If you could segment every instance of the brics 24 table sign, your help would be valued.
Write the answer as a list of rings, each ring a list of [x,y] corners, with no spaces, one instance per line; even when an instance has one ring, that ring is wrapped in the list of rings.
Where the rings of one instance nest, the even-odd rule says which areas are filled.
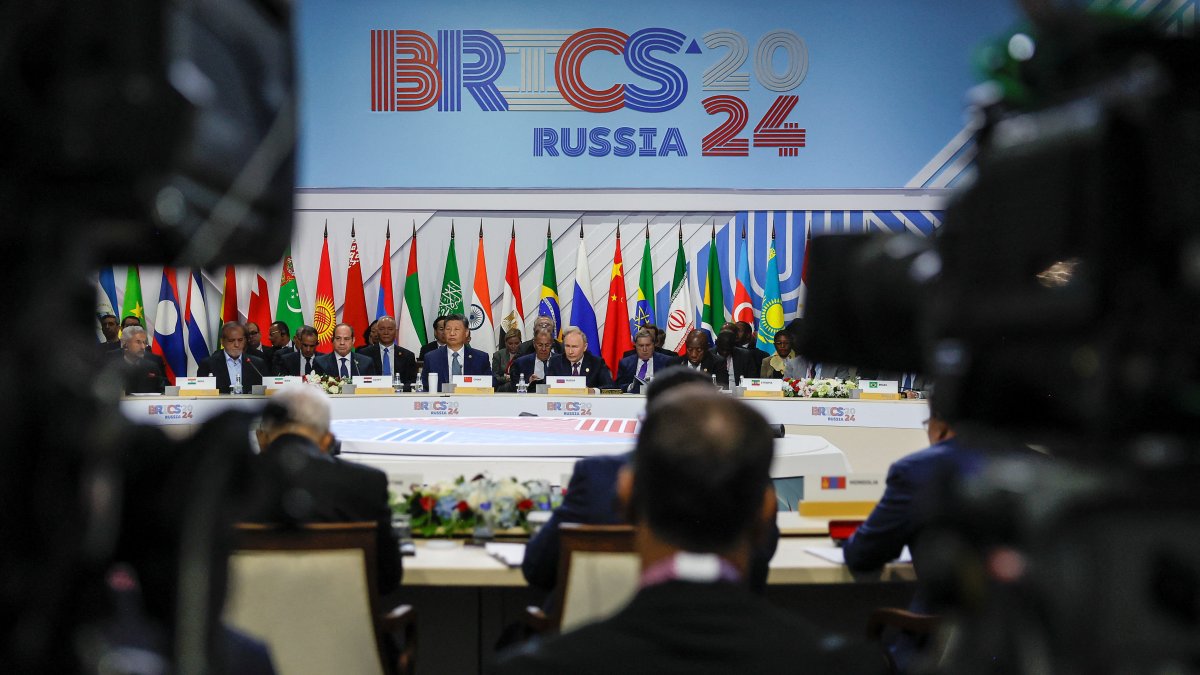
[[[750,92],[750,74],[741,70],[750,56],[749,39],[734,30],[712,30],[698,39],[669,28],[647,27],[630,34],[611,28],[590,28],[573,32],[462,29],[438,30],[436,39],[418,30],[371,30],[371,111],[419,112],[437,105],[438,112],[461,112],[464,89],[484,112],[532,111],[610,113],[621,109],[658,115],[676,110],[686,101],[691,82],[679,64],[684,59],[703,59],[707,50],[723,50],[722,56],[704,70],[699,85],[704,92]],[[799,123],[785,121],[798,103],[798,95],[784,93],[798,88],[808,73],[808,53],[805,41],[792,31],[780,28],[760,36],[755,45],[752,68],[758,85],[779,95],[759,117],[749,138],[743,133],[752,116],[744,99],[729,93],[711,94],[698,103],[708,115],[726,117],[700,139],[701,156],[748,157],[751,148],[773,148],[780,157],[795,157],[806,144],[806,132]],[[688,156],[687,142],[678,126],[532,127],[533,156],[651,157]],[[616,81],[599,90],[583,81],[584,62],[595,51],[621,56],[626,73],[650,85]],[[501,88],[497,82],[508,66],[506,52],[518,54],[522,86]],[[554,53],[554,86],[546,85],[543,58]]]
[[[856,409],[843,406],[812,406],[811,411],[811,416],[817,418],[821,418],[828,422],[852,422],[856,421]]]
[[[148,414],[151,416],[159,416],[166,420],[180,420],[193,418],[193,407],[190,405],[176,404],[152,404],[148,406]]]
[[[413,410],[427,412],[431,416],[455,416],[459,414],[459,403],[455,401],[437,400],[419,400],[413,402]]]

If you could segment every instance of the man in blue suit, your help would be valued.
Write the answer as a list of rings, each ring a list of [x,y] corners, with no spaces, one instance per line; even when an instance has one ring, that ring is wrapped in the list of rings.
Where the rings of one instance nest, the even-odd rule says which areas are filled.
[[[332,340],[333,346],[333,352],[319,356],[315,359],[317,368],[321,372],[343,378],[356,376],[377,375],[378,373],[371,358],[363,354],[353,352],[354,338],[354,328],[346,323],[341,323],[335,326]]]
[[[941,415],[935,401],[931,401],[931,414],[927,425],[930,447],[904,457],[892,464],[888,472],[884,494],[867,519],[846,543],[843,550],[845,562],[852,571],[875,571],[898,557],[905,545],[909,546],[916,566],[921,565],[921,536],[930,511],[928,501],[940,482],[964,477],[980,472],[987,460],[986,454],[960,444],[951,425]],[[922,642],[902,633],[888,647],[899,670],[904,673],[922,646]],[[938,610],[927,605],[923,590],[919,588],[910,606],[911,611],[925,613]]]
[[[563,333],[563,354],[553,354],[549,360],[546,372],[548,376],[582,376],[586,378],[586,387],[591,388],[607,388],[612,386],[613,382],[609,368],[603,360],[587,351],[587,338],[578,327],[569,327]]]
[[[466,344],[470,334],[466,318],[460,314],[453,314],[446,317],[443,323],[444,345],[429,352],[425,358],[422,382],[427,391],[429,387],[429,374],[437,373],[439,385],[449,383],[452,375],[472,375],[491,376],[490,354],[470,347]]]
[[[589,456],[576,463],[562,503],[528,543],[522,565],[522,571],[529,585],[549,591],[556,583],[560,547],[559,524],[566,522],[589,524],[614,524],[627,522],[617,503],[617,475],[630,458],[629,454]],[[711,384],[709,377],[698,371],[682,367],[668,367],[656,376],[646,392],[648,409],[664,392],[684,385]],[[778,545],[779,529],[772,519],[764,541],[755,542],[747,580],[750,587],[761,592],[765,587],[769,562]]]
[[[533,353],[521,355],[515,358],[510,368],[509,381],[506,390],[515,393],[518,384],[523,378],[528,388],[528,392],[534,392],[536,384],[544,384],[549,360],[553,353],[553,347],[555,343],[551,329],[542,328],[537,330],[532,341],[533,347]]]
[[[635,353],[622,358],[618,365],[618,372],[615,385],[627,393],[643,393],[645,386],[655,374],[667,368],[672,357],[655,352],[654,337],[649,329],[643,328],[637,332],[634,341]]]

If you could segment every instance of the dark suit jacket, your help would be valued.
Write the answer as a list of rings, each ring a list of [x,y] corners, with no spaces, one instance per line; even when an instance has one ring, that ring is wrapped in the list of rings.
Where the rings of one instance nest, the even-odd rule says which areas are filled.
[[[232,389],[226,362],[226,354],[222,348],[216,351],[197,365],[197,377],[215,376],[218,392],[227,393]],[[243,353],[241,357],[242,363],[242,385],[244,393],[249,393],[252,386],[261,385],[263,376],[269,372],[267,365],[259,358]]]
[[[734,368],[734,386],[739,386],[742,377],[756,378],[760,376],[761,361],[755,361],[752,352],[734,346],[732,357]],[[728,386],[728,365],[725,358],[713,351],[712,354],[720,364],[724,377],[718,374],[718,384],[724,388]]]
[[[518,383],[523,375],[531,393],[535,391],[535,384],[544,383],[544,380],[533,381],[532,378],[536,364],[536,353],[532,353],[519,356],[515,358],[509,370],[510,380],[506,386],[506,390],[516,392],[516,383]]]
[[[394,372],[399,373],[402,381],[406,385],[415,382],[417,374],[415,355],[410,351],[394,343],[392,347],[391,362]],[[373,361],[376,374],[383,374],[382,345],[377,344],[361,348],[357,353],[364,355]]]
[[[379,374],[370,358],[360,353],[351,352],[346,355],[349,376],[377,375]],[[324,373],[334,376],[340,376],[340,359],[334,351],[329,353],[318,355],[314,361]]]
[[[701,370],[710,376],[717,375],[717,379],[718,383],[723,382],[725,377],[725,364],[711,351],[706,353],[701,362]],[[686,355],[676,356],[670,365],[683,365],[688,367],[692,367]]]
[[[314,443],[299,435],[283,434],[257,457],[260,479],[260,495],[242,519],[251,522],[279,523],[341,522],[374,521],[377,525],[378,585],[381,595],[394,590],[400,585],[402,567],[398,543],[391,526],[391,510],[389,506],[387,476],[379,469],[343,460],[322,453]]]
[[[420,349],[417,358],[423,361],[426,357],[428,353],[437,349],[442,346],[436,340],[425,343]]]
[[[275,360],[275,366],[273,374],[280,376],[301,376],[302,356],[298,351],[291,351],[286,353],[278,355]],[[319,354],[314,354],[313,361],[314,371],[318,374],[327,374],[322,368],[318,360]]]
[[[430,373],[437,373],[439,386],[450,382],[450,359],[448,347],[443,346],[428,353],[424,361],[424,367],[422,375],[422,382],[425,389],[429,391],[428,377]],[[472,348],[468,345],[464,345],[462,375],[491,375],[490,355],[480,350]]]
[[[697,583],[675,580],[642,588],[625,608],[610,618],[545,641],[534,640],[503,654],[493,672],[499,675],[583,674],[686,674],[775,673],[865,674],[886,672],[883,661],[875,650],[845,643],[831,647],[812,624],[733,583]]]
[[[107,352],[106,357],[120,372],[122,377],[125,394],[140,393],[163,393],[166,383],[165,368],[162,358],[146,349],[143,358],[132,364],[124,358],[125,352],[119,349]]]
[[[576,462],[562,503],[528,543],[522,565],[522,571],[529,585],[546,590],[553,589],[557,577],[560,543],[558,528],[560,523],[570,522],[586,524],[613,524],[625,522],[616,500],[616,486],[618,473],[630,458],[629,454],[589,456]],[[777,547],[780,533],[773,521],[766,538],[754,551],[748,582],[752,588],[758,591],[765,589],[769,562]]]
[[[851,570],[862,571],[878,569],[898,556],[905,545],[910,547],[916,568],[921,561],[920,538],[927,519],[927,500],[939,481],[951,476],[964,477],[980,471],[986,461],[985,454],[963,447],[953,438],[901,458],[889,467],[884,494],[867,519],[846,543],[843,549],[846,564]],[[915,640],[903,635],[889,647],[898,663],[904,667],[908,664],[920,646]],[[924,592],[919,589],[910,606],[910,610],[925,613],[932,609],[924,599]]]
[[[618,365],[618,373],[614,384],[627,393],[642,393],[643,384],[637,381],[636,376],[641,365],[641,361],[636,354],[622,358]],[[670,365],[671,357],[655,352],[652,356],[653,373],[657,374]]]
[[[282,348],[274,349],[271,353],[271,359],[269,363],[273,375],[287,375],[291,373],[282,372],[282,362],[284,357],[289,354],[298,353],[290,344]],[[298,361],[297,366],[298,369]]]
[[[586,376],[586,383],[589,388],[609,388],[613,386],[613,380],[607,364],[599,357],[585,351],[580,363],[580,375]],[[573,371],[571,365],[564,354],[551,354],[546,371],[548,376],[570,376]]]

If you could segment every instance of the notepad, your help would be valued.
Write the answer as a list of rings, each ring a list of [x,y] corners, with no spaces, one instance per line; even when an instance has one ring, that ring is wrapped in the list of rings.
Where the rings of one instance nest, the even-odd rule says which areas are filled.
[[[522,564],[526,548],[525,544],[515,543],[497,543],[493,542],[486,544],[485,551],[490,555],[506,565],[510,567],[518,567]]]
[[[838,547],[806,547],[804,550],[808,553],[822,559],[838,564],[845,564],[843,549]],[[906,545],[902,550],[899,557],[893,562],[906,563],[912,563],[912,557],[909,549]]]

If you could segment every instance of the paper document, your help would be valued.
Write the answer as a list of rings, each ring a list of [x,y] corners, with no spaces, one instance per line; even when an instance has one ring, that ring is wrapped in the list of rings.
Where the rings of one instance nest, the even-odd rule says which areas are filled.
[[[485,549],[488,554],[510,567],[518,567],[522,564],[525,552],[525,544],[515,543],[493,543],[486,543]]]
[[[806,552],[822,559],[838,564],[845,564],[843,549],[838,547],[805,547]],[[892,562],[907,563],[912,563],[911,552],[906,545],[902,550],[898,559]]]

